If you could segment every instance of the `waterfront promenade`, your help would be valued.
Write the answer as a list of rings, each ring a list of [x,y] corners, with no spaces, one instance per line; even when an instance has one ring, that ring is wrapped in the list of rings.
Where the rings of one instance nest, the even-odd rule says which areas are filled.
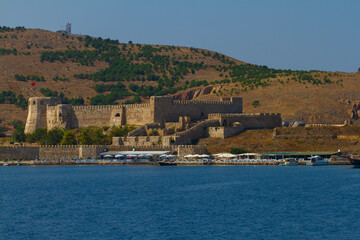
[[[14,160],[12,161],[0,161],[0,166],[54,166],[77,165],[85,165],[83,166],[90,165],[151,165],[158,166],[160,161],[135,162],[111,161],[104,160],[82,161],[69,160],[67,161],[40,161],[32,160],[20,161]],[[272,166],[276,166],[282,163],[282,161],[265,161],[243,162],[221,161],[217,161],[215,160],[210,162],[188,161],[175,161],[177,165],[183,166],[210,165],[219,165],[217,166],[228,165],[248,166],[250,165],[257,166],[268,165]],[[349,161],[330,161],[328,165],[351,165]],[[305,166],[307,161],[300,161],[299,164],[301,166]]]

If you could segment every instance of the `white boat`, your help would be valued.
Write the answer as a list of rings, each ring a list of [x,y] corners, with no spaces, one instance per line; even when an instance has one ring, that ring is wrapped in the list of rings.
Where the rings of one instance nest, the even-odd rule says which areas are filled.
[[[298,160],[294,158],[288,158],[282,163],[279,164],[282,166],[297,166],[298,164]]]
[[[313,166],[329,165],[327,164],[329,163],[327,159],[325,159],[320,156],[317,155],[315,156],[310,157],[310,161],[306,163],[306,165]]]

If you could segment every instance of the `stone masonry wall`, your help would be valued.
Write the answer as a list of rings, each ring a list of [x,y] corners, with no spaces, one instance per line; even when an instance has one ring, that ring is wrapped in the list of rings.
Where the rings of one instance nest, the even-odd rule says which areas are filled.
[[[39,147],[16,146],[15,146],[0,146],[0,160],[32,160],[37,159],[35,158],[39,156]]]
[[[193,140],[197,140],[203,137],[205,132],[206,128],[209,127],[219,126],[220,124],[218,120],[217,119],[214,119],[210,120],[205,120],[199,123],[187,130],[179,133],[176,133],[174,139],[175,143],[173,144],[178,145],[191,145]]]
[[[238,134],[245,130],[244,129],[243,125],[238,125],[240,126],[230,127],[210,127],[207,129],[206,136],[212,137],[215,138],[219,138],[224,139]]]
[[[22,146],[16,147],[10,147],[0,146],[0,160],[34,160],[37,158],[40,160],[55,161],[66,158],[66,160],[70,160],[79,157],[80,159],[91,158],[98,158],[100,153],[107,151],[129,151],[135,149],[139,151],[169,151],[172,153],[176,153],[182,156],[188,154],[199,154],[208,153],[206,147],[202,146],[194,146],[190,145],[184,146],[129,146],[103,145],[80,145],[62,146],[49,146],[27,147]]]
[[[208,118],[208,115],[212,113],[242,113],[242,98],[237,98],[233,97],[228,99],[220,99],[220,101],[203,101],[171,100],[171,97],[151,97],[150,103],[154,109],[154,122],[160,123],[164,121],[169,122],[177,122],[180,116],[190,116],[192,119],[199,120]]]
[[[249,129],[270,128],[281,127],[282,123],[281,115],[277,113],[270,113],[272,114],[264,113],[261,113],[257,114],[211,114],[209,115],[209,119],[218,119],[220,122],[222,126],[232,126],[234,123],[238,122],[242,124],[243,124],[245,129]]]

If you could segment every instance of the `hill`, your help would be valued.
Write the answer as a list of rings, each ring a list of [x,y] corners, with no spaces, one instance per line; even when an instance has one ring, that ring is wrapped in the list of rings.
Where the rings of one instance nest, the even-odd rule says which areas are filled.
[[[101,105],[106,104],[131,103],[145,101],[152,95],[171,95],[178,99],[211,99],[227,96],[240,96],[244,98],[244,111],[249,112],[280,112],[285,120],[300,120],[310,123],[341,123],[345,121],[356,123],[359,118],[358,111],[360,107],[357,91],[360,83],[360,73],[278,70],[246,63],[212,51],[187,47],[122,43],[114,40],[52,32],[38,29],[32,29],[0,27],[0,93],[0,119],[10,120],[15,119],[24,120],[26,115],[26,98],[33,96],[61,96],[65,103]]]

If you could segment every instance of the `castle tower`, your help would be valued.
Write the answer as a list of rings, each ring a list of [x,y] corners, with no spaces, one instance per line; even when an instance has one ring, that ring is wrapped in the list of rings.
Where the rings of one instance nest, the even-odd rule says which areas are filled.
[[[56,105],[61,103],[61,99],[60,98],[48,97],[31,97],[33,98],[29,98],[28,107],[28,115],[25,127],[25,134],[32,133],[38,128],[47,128],[47,106],[56,106]]]

